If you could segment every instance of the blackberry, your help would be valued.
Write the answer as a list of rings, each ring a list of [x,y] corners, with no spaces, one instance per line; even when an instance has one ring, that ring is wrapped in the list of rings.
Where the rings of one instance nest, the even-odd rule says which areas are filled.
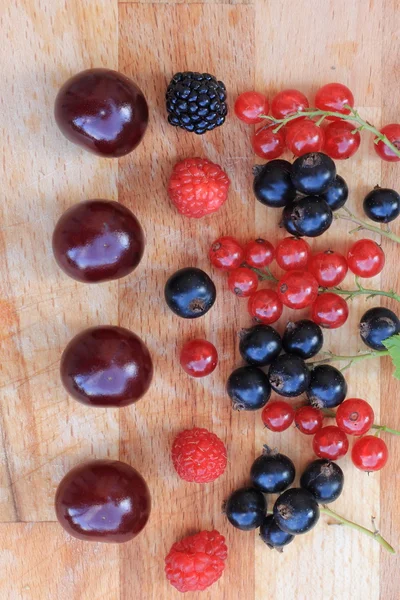
[[[198,134],[202,134],[223,124],[227,115],[226,90],[224,83],[217,80],[214,76],[207,73],[185,72],[175,74],[167,88],[166,97],[166,106],[168,114],[168,120],[170,124]]]

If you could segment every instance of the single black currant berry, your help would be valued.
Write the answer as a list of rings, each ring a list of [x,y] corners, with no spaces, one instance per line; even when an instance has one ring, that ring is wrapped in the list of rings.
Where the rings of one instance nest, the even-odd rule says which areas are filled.
[[[282,552],[282,548],[292,542],[295,536],[283,531],[277,524],[273,515],[267,515],[264,519],[260,527],[260,537],[265,544],[271,549],[276,549]]]
[[[388,223],[397,218],[400,213],[400,195],[395,190],[387,188],[381,188],[378,186],[367,194],[363,202],[364,213],[373,221],[383,223]]]
[[[300,488],[292,488],[282,493],[276,501],[273,510],[273,515],[278,526],[284,531],[293,535],[302,534],[311,530],[317,524],[320,514],[318,504],[314,496],[309,492]]]
[[[334,462],[324,459],[319,459],[312,462],[307,466],[300,479],[300,486],[304,489],[313,494],[318,503],[323,504],[327,504],[336,500],[342,492],[344,483],[344,475],[342,469]]]
[[[282,339],[282,344],[285,352],[297,355],[304,359],[308,359],[316,355],[322,349],[323,343],[323,335],[321,327],[312,321],[307,319],[303,319],[296,322],[289,321],[286,326]]]
[[[336,175],[336,176],[333,182],[326,191],[319,195],[325,200],[333,212],[339,209],[344,206],[348,198],[349,190],[346,182],[340,175]]]
[[[269,381],[273,390],[282,396],[289,397],[295,397],[305,392],[309,385],[310,381],[310,373],[303,359],[296,355],[292,354],[283,354],[276,359],[271,365],[268,373]]]
[[[265,497],[262,492],[252,487],[244,487],[234,491],[230,496],[225,504],[224,511],[230,523],[235,527],[241,530],[248,531],[259,528],[266,514],[267,508],[267,502]]]
[[[191,267],[178,270],[167,281],[165,287],[165,299],[168,306],[174,313],[183,318],[192,319],[200,317],[207,313],[214,304],[216,297],[216,289],[214,283],[206,273],[200,269]]]
[[[277,159],[269,162],[264,165],[255,167],[254,171],[255,175],[253,185],[253,190],[256,197],[263,204],[270,207],[283,207],[294,199],[296,195],[296,191],[291,179],[291,165],[288,161]]]
[[[332,184],[336,176],[336,169],[335,164],[331,158],[325,154],[320,152],[305,154],[297,158],[292,165],[291,175],[293,184],[297,190],[305,194],[320,194],[326,191]]]
[[[227,383],[227,391],[232,403],[232,407],[236,410],[257,410],[263,407],[269,400],[271,392],[271,387],[267,375],[259,368],[251,366],[237,368],[230,376]]]
[[[258,366],[265,366],[270,364],[280,354],[282,347],[282,343],[281,338],[277,331],[272,327],[267,325],[259,324],[241,331],[240,336],[239,351],[244,361],[251,365]]]
[[[367,346],[375,350],[384,350],[386,349],[383,343],[384,340],[400,332],[400,321],[394,312],[384,307],[377,307],[367,310],[361,319],[359,327],[362,340]]]
[[[254,487],[265,493],[279,493],[285,490],[293,483],[295,476],[295,467],[293,461],[287,456],[269,448],[268,446],[264,446],[263,454],[253,462],[250,473],[251,480]]]
[[[334,408],[343,402],[347,393],[347,383],[342,373],[337,369],[330,365],[317,365],[311,372],[311,377],[309,386],[306,393],[309,400],[313,406],[321,409],[328,408]]]
[[[301,198],[299,196],[294,202],[290,202],[283,208],[282,215],[281,219],[279,223],[279,227],[285,228],[288,233],[294,236],[298,237],[302,237],[295,227],[292,217],[292,213],[294,208],[297,203],[297,200]]]
[[[333,214],[331,209],[322,197],[315,196],[305,196],[297,201],[293,208],[291,215],[291,219],[295,229],[301,236],[314,237],[322,235],[331,225],[333,218]]]

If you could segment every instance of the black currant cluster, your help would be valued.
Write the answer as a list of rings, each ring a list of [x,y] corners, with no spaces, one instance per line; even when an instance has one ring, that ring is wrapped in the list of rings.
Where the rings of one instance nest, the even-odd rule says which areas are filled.
[[[377,186],[367,194],[363,202],[363,208],[366,215],[373,221],[380,223],[388,223],[396,219],[400,213],[400,194],[392,189]]]
[[[320,514],[319,504],[329,504],[340,496],[344,483],[343,471],[336,463],[323,459],[313,461],[306,468],[300,478],[300,487],[290,488],[295,478],[296,471],[293,461],[287,456],[265,446],[263,454],[254,461],[250,471],[251,486],[238,489],[232,493],[225,504],[224,511],[230,523],[238,529],[247,531],[259,528],[261,538],[269,548],[280,550],[292,541],[295,536],[310,531],[318,522]],[[274,503],[272,512],[268,514],[268,501],[265,494],[280,494]]]

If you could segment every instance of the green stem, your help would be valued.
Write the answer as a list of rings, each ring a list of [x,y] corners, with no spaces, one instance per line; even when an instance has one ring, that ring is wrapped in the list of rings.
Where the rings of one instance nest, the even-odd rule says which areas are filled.
[[[400,436],[400,430],[397,430],[386,426],[373,423],[375,424],[372,425],[372,429],[376,430],[379,432],[384,432],[392,434],[398,436]],[[337,416],[336,415],[335,411],[328,409],[323,409],[323,414],[328,418],[334,418]]]
[[[345,290],[339,287],[332,288],[332,291],[339,295],[347,296],[346,300],[349,300],[356,296],[368,294],[368,298],[372,298],[376,296],[385,296],[391,298],[400,302],[400,295],[393,290],[386,291],[384,290],[379,290],[364,288],[356,276],[356,282],[357,290]]]
[[[342,207],[333,217],[352,222],[358,225],[357,230],[361,230],[363,229],[371,231],[387,238],[397,243],[400,243],[400,236],[395,235],[393,232],[381,229],[380,227],[372,225],[365,221],[357,217],[346,207]]]
[[[371,358],[378,358],[390,355],[388,350],[377,351],[373,351],[356,355],[336,355],[330,352],[326,358],[311,362],[307,362],[306,364],[311,366],[315,366],[332,362],[337,362],[342,361],[349,362],[349,365],[358,362]]]
[[[264,270],[253,267],[248,267],[252,270],[257,274],[260,280],[265,280],[272,281],[276,283],[279,281],[271,272],[268,267],[264,267],[266,268]]]

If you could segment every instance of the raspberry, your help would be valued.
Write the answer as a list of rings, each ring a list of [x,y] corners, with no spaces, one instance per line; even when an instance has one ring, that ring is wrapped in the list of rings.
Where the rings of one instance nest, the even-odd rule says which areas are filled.
[[[205,159],[197,158],[191,158],[178,162],[175,166],[169,181],[168,189],[169,197],[180,213],[188,217],[199,218],[217,211],[224,203],[227,197],[230,182],[225,172],[217,165]]]
[[[195,591],[202,591],[217,581],[221,576],[225,567],[225,561],[227,557],[227,547],[225,543],[225,539],[217,530],[211,531],[202,531],[194,535],[189,536],[178,542],[174,543],[165,560],[165,570],[167,578],[172,585],[180,592]]]
[[[212,482],[224,473],[227,462],[226,448],[222,441],[214,434],[205,429],[196,427],[190,430],[185,430],[178,434],[173,443],[172,450],[172,460],[176,471],[181,478],[189,482],[204,483]]]

